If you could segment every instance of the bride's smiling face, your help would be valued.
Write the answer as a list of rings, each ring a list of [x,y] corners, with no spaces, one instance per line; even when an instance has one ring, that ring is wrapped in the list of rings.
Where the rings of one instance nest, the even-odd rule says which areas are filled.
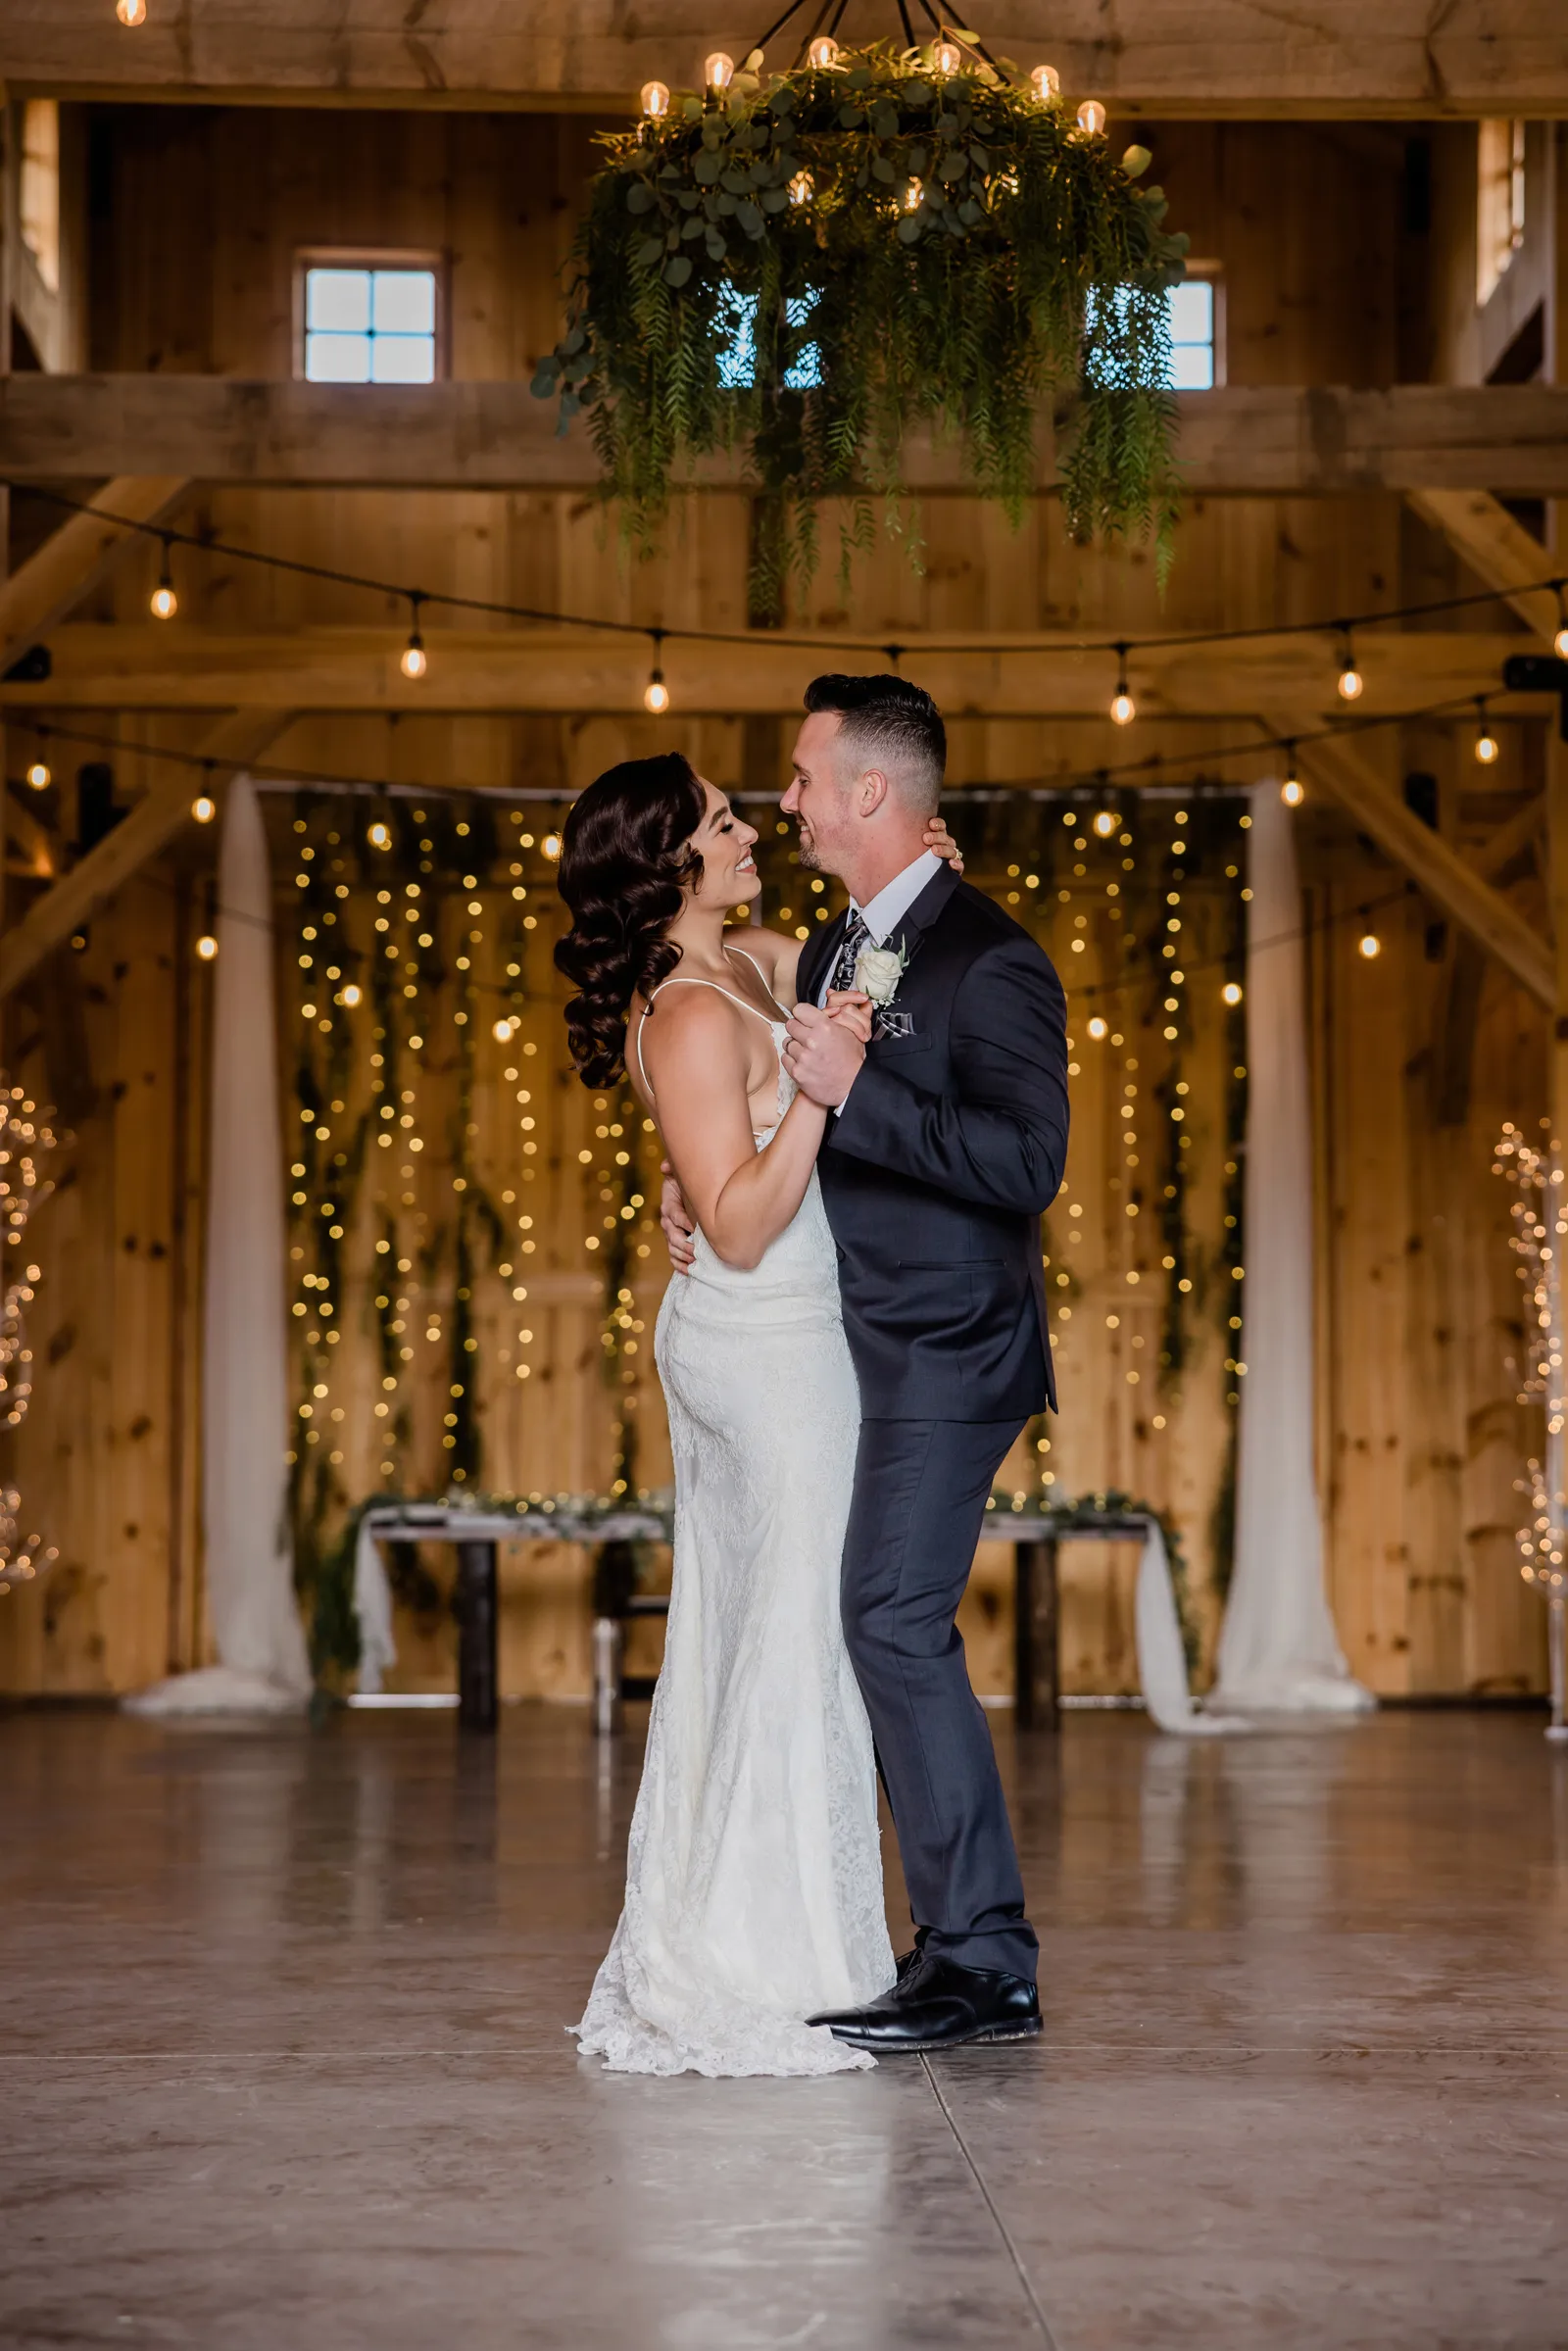
[[[761,885],[752,854],[759,835],[733,811],[726,796],[705,780],[706,813],[689,846],[702,857],[703,871],[692,892],[693,903],[708,906],[747,904],[760,894]]]

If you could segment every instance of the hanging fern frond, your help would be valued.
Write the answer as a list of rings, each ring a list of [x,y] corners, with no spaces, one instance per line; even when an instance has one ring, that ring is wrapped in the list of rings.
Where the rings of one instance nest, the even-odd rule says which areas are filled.
[[[1151,535],[1168,563],[1179,488],[1174,458],[1167,289],[1182,275],[1186,238],[1166,233],[1162,191],[1136,186],[1148,151],[1132,147],[1122,164],[1051,100],[972,56],[956,73],[937,74],[931,53],[880,45],[768,79],[741,72],[722,97],[679,99],[667,118],[610,135],[573,252],[566,333],[536,373],[534,392],[559,399],[562,430],[585,411],[610,497],[634,544],[657,547],[670,498],[704,458],[739,448],[777,526],[758,539],[755,559],[770,587],[815,561],[814,510],[825,500],[850,502],[841,559],[863,546],[866,492],[902,503],[904,438],[913,426],[957,436],[975,487],[1018,521],[1036,485],[1036,418],[1055,415],[1064,512],[1075,538]]]

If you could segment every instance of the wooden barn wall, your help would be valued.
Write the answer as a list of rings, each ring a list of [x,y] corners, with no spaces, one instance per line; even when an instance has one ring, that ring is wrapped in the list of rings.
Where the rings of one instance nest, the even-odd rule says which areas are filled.
[[[1520,1308],[1492,1145],[1504,1116],[1532,1127],[1544,1103],[1544,1023],[1494,968],[1484,969],[1340,818],[1313,806],[1301,817],[1318,1154],[1319,1452],[1336,1617],[1353,1669],[1386,1692],[1541,1688],[1541,1622],[1512,1561],[1513,1480],[1532,1443],[1532,1413],[1514,1401]],[[1186,893],[1196,957],[1175,1048],[1148,975],[1113,998],[1126,934],[1168,878],[1180,797],[1126,803],[1129,837],[1083,852],[1049,804],[963,805],[964,785],[1045,782],[1128,756],[1109,724],[995,723],[966,712],[953,724],[954,805],[977,879],[1019,903],[1073,990],[1076,1124],[1066,1189],[1047,1227],[1065,1412],[1024,1439],[1002,1476],[1007,1491],[1124,1489],[1173,1512],[1205,1659],[1221,1610],[1238,1339],[1231,1329],[1239,1027],[1217,993],[1241,917],[1241,801],[1216,801]],[[16,1690],[116,1690],[206,1654],[196,1486],[204,1064],[211,975],[192,962],[217,845],[196,832],[122,894],[6,1017],[7,1055],[51,1100],[73,1084],[66,1187],[38,1221],[37,1398],[17,1468],[62,1555],[51,1575],[0,1603],[0,1687]],[[615,1472],[616,1427],[636,1426],[635,1485],[667,1480],[667,1447],[650,1352],[662,1262],[651,1216],[657,1140],[611,1096],[589,1097],[564,1064],[543,804],[497,800],[498,854],[478,883],[483,992],[462,1030],[448,990],[440,1025],[392,1079],[372,1070],[368,1013],[356,1033],[323,1153],[393,1092],[412,1092],[425,1152],[393,1212],[447,1223],[460,1160],[503,1217],[507,1248],[485,1249],[470,1299],[483,1487],[537,1494],[602,1490]],[[570,120],[175,109],[97,113],[91,135],[92,366],[278,375],[292,369],[297,253],[308,246],[437,249],[447,258],[454,374],[525,376],[556,331],[560,266],[592,152],[592,124]],[[831,556],[791,615],[827,628],[1200,628],[1300,618],[1452,588],[1452,560],[1390,498],[1196,501],[1163,605],[1142,550],[1109,556],[1069,547],[1046,499],[1020,530],[960,498],[929,504],[924,572],[884,548],[841,590]],[[1175,219],[1222,272],[1229,381],[1392,383],[1428,331],[1405,128],[1179,123],[1152,134]],[[188,510],[215,538],[474,594],[660,621],[744,624],[749,510],[739,496],[690,501],[660,562],[627,567],[590,505],[572,498],[223,490]],[[299,1396],[326,1387],[318,1429],[341,1508],[389,1483],[429,1491],[443,1481],[456,1298],[450,1268],[378,1289],[373,1151],[332,1317],[297,1316]],[[567,794],[625,754],[679,744],[719,783],[767,791],[784,781],[786,722],[621,719],[586,710],[572,717],[310,717],[294,724],[272,761],[419,787],[438,810],[466,788]],[[516,1692],[580,1697],[589,1670],[585,1560],[566,1547],[516,1549],[505,1568],[503,1685]],[[345,861],[344,932],[371,958],[376,902],[361,845],[367,806],[270,795],[285,1072],[303,1041],[295,857],[303,843]],[[214,552],[177,556],[181,627],[406,621],[396,602],[258,570]],[[1064,1554],[1064,1669],[1069,1690],[1132,1689],[1131,1559],[1088,1545]],[[1444,733],[1375,738],[1392,781],[1413,767],[1437,773],[1443,829],[1474,843],[1519,804],[1540,746],[1509,728],[1499,768],[1483,780]],[[981,1689],[1010,1688],[1006,1549],[987,1543],[963,1620]],[[449,1683],[453,1645],[434,1554],[399,1624],[404,1687]],[[1170,1369],[1162,1190],[1178,1105],[1186,1138],[1184,1365]],[[199,720],[126,721],[112,758],[125,800],[158,772],[141,746],[194,741]],[[378,1355],[395,1313],[409,1439],[384,1472]],[[507,988],[501,934],[526,903],[519,1031],[503,1048],[485,1012]],[[1248,730],[1200,721],[1138,727],[1135,750],[1180,761]],[[803,893],[770,834],[768,916],[824,919],[836,898]],[[140,618],[154,573],[132,557],[84,616]],[[449,955],[457,951],[463,858],[443,832]],[[629,1247],[623,1299],[606,1298],[606,1214]],[[1353,947],[1362,906],[1374,906],[1384,953],[1369,964]],[[1145,1138],[1128,1167],[1127,1088]]]

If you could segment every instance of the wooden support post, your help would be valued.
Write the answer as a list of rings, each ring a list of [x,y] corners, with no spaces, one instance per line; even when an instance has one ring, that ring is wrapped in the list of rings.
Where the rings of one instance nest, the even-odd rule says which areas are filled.
[[[1556,598],[1536,584],[1549,574],[1552,559],[1537,538],[1524,528],[1489,490],[1419,490],[1406,493],[1411,508],[1438,530],[1474,572],[1502,597],[1537,635],[1549,640],[1558,624]]]
[[[139,475],[113,478],[92,496],[88,512],[73,514],[0,589],[0,674],[8,668],[91,591],[134,540],[144,535],[137,525],[163,520],[192,487],[188,477],[173,475]]]
[[[0,944],[0,1002],[187,822],[200,786],[194,771],[182,769],[154,786],[112,832],[47,892]],[[292,713],[241,710],[224,720],[202,742],[201,755],[228,773],[261,756],[291,721]]]

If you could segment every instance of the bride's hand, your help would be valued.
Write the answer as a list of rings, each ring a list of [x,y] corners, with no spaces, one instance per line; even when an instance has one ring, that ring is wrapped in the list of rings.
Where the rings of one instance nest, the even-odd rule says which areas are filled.
[[[927,824],[924,837],[924,848],[952,864],[956,873],[961,875],[964,869],[964,860],[961,853],[940,814],[934,814]]]
[[[824,1007],[830,1018],[856,1035],[862,1045],[869,1043],[872,1029],[872,1001],[861,992],[830,990]]]

